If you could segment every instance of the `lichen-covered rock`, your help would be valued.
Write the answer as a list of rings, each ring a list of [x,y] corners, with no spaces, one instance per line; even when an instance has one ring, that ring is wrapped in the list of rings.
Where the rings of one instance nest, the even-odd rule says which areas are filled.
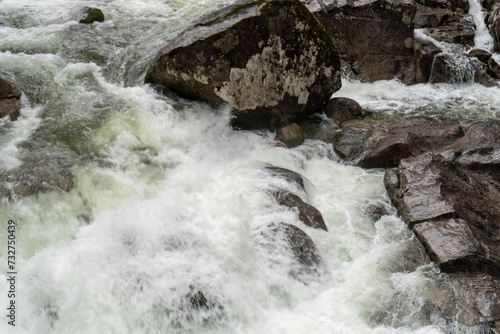
[[[0,118],[3,118],[9,116],[11,121],[16,120],[20,114],[21,104],[20,102],[21,92],[18,88],[12,85],[8,82],[1,78],[0,79]]]
[[[206,17],[165,46],[147,70],[146,82],[163,85],[184,96],[205,101],[213,105],[219,105],[225,102],[232,106],[236,125],[245,128],[276,127],[289,123],[299,116],[309,114],[321,108],[341,85],[339,57],[331,38],[315,18],[299,0],[240,0],[233,5]]]
[[[342,59],[351,64],[353,71],[361,80],[369,82],[396,78],[406,83],[414,83],[413,41],[414,18],[416,10],[416,6],[414,0],[373,0],[355,1],[343,0],[339,1],[329,0],[324,0],[328,12],[324,13],[318,5],[316,0],[305,1],[309,9],[314,13],[333,39]]]
[[[352,99],[341,97],[332,98],[326,105],[324,111],[326,116],[334,121],[339,123],[345,121],[359,118],[363,115],[363,110],[359,103]]]
[[[288,148],[292,148],[296,147],[300,145],[304,142],[304,134],[302,129],[297,123],[293,123],[285,126],[278,131],[274,139],[284,143]]]

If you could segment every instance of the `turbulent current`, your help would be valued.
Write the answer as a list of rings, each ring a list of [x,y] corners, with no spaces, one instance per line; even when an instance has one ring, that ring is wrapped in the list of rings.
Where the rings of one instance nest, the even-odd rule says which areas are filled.
[[[50,191],[26,197],[0,200],[0,333],[287,333],[367,334],[372,333],[466,333],[458,324],[426,316],[425,296],[450,283],[425,256],[421,245],[390,205],[383,183],[383,170],[365,170],[341,163],[330,145],[312,137],[296,149],[275,148],[274,133],[241,131],[231,128],[229,108],[214,109],[202,103],[170,99],[143,82],[146,67],[164,44],[204,15],[229,4],[233,0],[1,0],[0,5],[0,75],[24,91],[22,115],[17,122],[0,121],[0,173],[12,175],[6,187],[14,187],[28,175],[48,170],[54,175],[73,174],[74,187],[68,192]],[[334,95],[351,97],[380,118],[411,115],[440,115],[466,119],[498,118],[499,90],[474,84],[454,85],[443,84],[406,86],[394,80],[367,84],[343,80],[343,88]],[[262,227],[272,222],[285,222],[299,226],[314,240],[325,263],[326,271],[304,283],[288,275],[290,252],[269,251],[258,242]],[[297,192],[322,213],[329,231],[316,230],[302,225],[294,211],[278,205],[269,192],[274,186]],[[8,325],[7,221],[16,221],[16,327]],[[287,168],[305,175],[307,193],[265,171],[271,165]],[[76,12],[84,6],[100,7],[106,16],[106,22],[83,26],[73,19]],[[391,213],[373,223],[365,211],[372,203],[386,206]]]

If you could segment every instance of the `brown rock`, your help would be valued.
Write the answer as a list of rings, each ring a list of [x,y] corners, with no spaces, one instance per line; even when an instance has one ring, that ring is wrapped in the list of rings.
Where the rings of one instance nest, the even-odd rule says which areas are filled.
[[[331,141],[335,151],[340,157],[348,161],[356,162],[358,166],[366,168],[384,168],[397,166],[402,159],[412,156],[416,156],[425,151],[432,151],[446,146],[452,143],[463,135],[462,130],[458,121],[444,118],[414,117],[415,118],[391,119],[382,121],[366,120],[358,120],[348,121],[341,124],[341,131],[334,135]]]
[[[474,66],[469,56],[460,54],[455,54],[443,53],[435,56],[434,59],[431,76],[429,81],[432,83],[449,83],[454,84],[472,82],[474,78]]]
[[[497,81],[490,76],[483,68],[480,68],[475,72],[474,77],[474,82],[478,83],[486,87],[500,87],[500,86]]]
[[[496,79],[500,79],[500,66],[493,58],[489,58],[487,62],[487,71],[489,75]]]
[[[415,71],[416,69],[415,77],[416,83],[425,83],[429,82],[431,75],[432,66],[434,61],[434,57],[443,51],[427,39],[415,38]]]
[[[415,21],[415,28],[424,28],[437,27],[446,23],[449,19],[453,17],[454,15],[452,11],[448,9],[427,7],[417,3],[417,8],[414,21]]]
[[[268,171],[274,176],[277,177],[284,179],[286,182],[294,184],[301,190],[306,191],[305,184],[305,178],[300,174],[291,170],[284,168],[273,166],[269,166],[265,168]]]
[[[297,210],[300,221],[306,225],[310,227],[326,230],[327,232],[327,228],[322,216],[321,212],[316,208],[310,204],[306,203],[298,196],[294,194],[287,192],[280,191],[276,192],[273,192],[273,196],[275,197],[279,204],[287,207],[293,209]]]
[[[332,37],[342,59],[350,63],[355,74],[363,81],[371,81],[397,78],[406,83],[414,83],[413,38],[414,19],[416,8],[415,2],[408,0],[399,0],[393,1],[385,0],[363,1],[325,1],[328,13],[324,13],[314,0],[305,2],[309,9],[315,14],[326,30]]]
[[[475,32],[467,30],[463,30],[456,26],[439,26],[441,27],[431,28],[426,30],[426,33],[433,38],[439,41],[450,43],[454,43],[463,45],[469,47],[474,47],[474,42]]]
[[[331,39],[315,18],[299,0],[241,0],[206,17],[166,45],[147,70],[146,82],[160,84],[187,97],[202,100],[213,105],[227,103],[232,106],[236,125],[243,128],[278,127],[289,123],[298,117],[308,115],[322,108],[334,92],[341,87],[339,56]]]
[[[297,123],[293,123],[285,126],[279,130],[275,137],[275,139],[285,144],[287,148],[292,148],[296,147],[300,145],[304,142],[304,134],[302,129]]]
[[[485,50],[479,49],[472,49],[474,50],[469,51],[468,55],[470,56],[468,57],[474,57],[478,58],[481,62],[485,63],[486,62],[491,58],[492,54],[489,52]]]
[[[15,121],[20,114],[21,104],[20,102],[21,92],[18,88],[12,85],[0,77],[0,118],[9,116],[11,121]]]
[[[342,97],[337,97],[330,100],[326,105],[324,109],[324,112],[327,117],[338,123],[348,120],[355,119],[361,117],[363,113],[362,107],[354,100],[348,98]]]

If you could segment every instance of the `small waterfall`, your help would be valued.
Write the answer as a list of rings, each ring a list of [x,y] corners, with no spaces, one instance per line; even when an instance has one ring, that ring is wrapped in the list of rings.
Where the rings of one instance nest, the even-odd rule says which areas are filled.
[[[432,66],[431,73],[429,80],[430,83],[443,83],[460,84],[472,82],[474,79],[474,73],[477,68],[471,59],[471,58],[466,55],[445,52],[435,55]]]
[[[478,0],[469,0],[469,4],[470,8],[468,13],[473,16],[474,22],[476,26],[474,43],[474,47],[485,50],[489,52],[493,52],[494,42],[492,37],[485,23],[485,16],[481,5]]]

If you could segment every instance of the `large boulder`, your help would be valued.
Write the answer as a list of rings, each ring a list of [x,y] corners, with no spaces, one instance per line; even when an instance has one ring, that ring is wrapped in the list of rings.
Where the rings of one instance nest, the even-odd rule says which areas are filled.
[[[454,142],[464,134],[458,121],[446,118],[428,117],[414,117],[410,118],[391,119],[379,121],[375,120],[354,120],[341,123],[341,131],[337,132],[331,140],[335,151],[342,159],[356,163],[359,167],[370,168],[384,168],[397,166],[402,159],[412,156],[416,156],[425,151],[432,151],[446,146]]]
[[[312,113],[320,109],[341,86],[339,57],[331,38],[315,18],[299,0],[242,0],[208,16],[167,44],[148,68],[145,80],[150,83],[160,84],[184,96],[205,101],[213,105],[227,103],[233,107],[233,113],[236,117],[236,125],[244,128],[275,127],[289,123],[300,116]]]
[[[396,78],[406,83],[414,83],[413,37],[414,19],[417,4],[412,0],[378,0],[358,1],[342,0],[338,1],[330,0],[323,0],[327,9],[327,13],[323,12],[316,0],[305,1],[309,9],[314,13],[333,39],[342,59],[351,65],[354,72],[361,80],[369,82]]]
[[[496,0],[498,1],[493,2],[493,4],[491,7],[491,11],[487,17],[486,22],[488,26],[490,33],[492,36],[494,40],[494,48],[496,52],[500,52],[500,1]]]
[[[21,105],[20,100],[21,96],[21,92],[18,88],[1,78],[0,79],[0,118],[3,118],[9,116],[12,121],[16,120],[20,114]]]

